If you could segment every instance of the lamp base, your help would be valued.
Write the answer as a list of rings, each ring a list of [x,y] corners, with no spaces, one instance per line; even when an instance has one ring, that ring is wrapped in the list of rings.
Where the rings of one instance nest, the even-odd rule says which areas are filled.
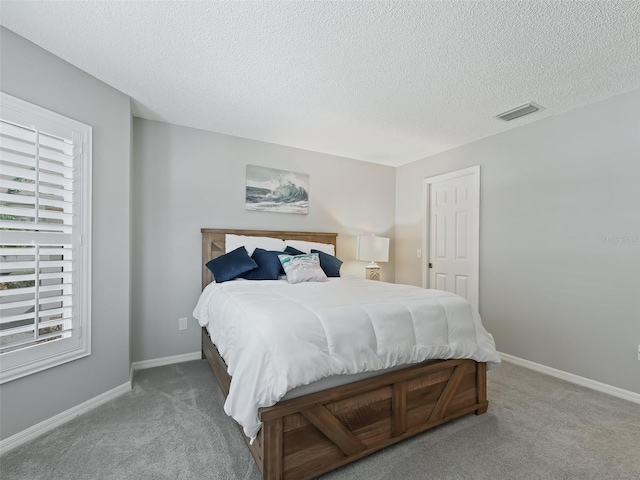
[[[366,279],[380,281],[380,267],[376,264],[372,262],[372,263],[368,265],[367,264],[365,277]]]

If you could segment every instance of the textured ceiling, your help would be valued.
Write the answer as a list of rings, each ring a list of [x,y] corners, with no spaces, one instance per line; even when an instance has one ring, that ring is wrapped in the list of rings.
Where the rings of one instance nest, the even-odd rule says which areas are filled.
[[[539,119],[640,87],[640,2],[517,1],[501,2],[305,2],[193,2],[38,2],[0,2],[1,24],[134,98],[135,116],[384,164],[401,165]],[[530,100],[545,106],[546,110],[506,124],[491,117]]]

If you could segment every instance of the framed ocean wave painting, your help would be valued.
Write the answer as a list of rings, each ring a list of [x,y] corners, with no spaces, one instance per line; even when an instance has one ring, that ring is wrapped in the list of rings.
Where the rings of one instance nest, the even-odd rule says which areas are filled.
[[[309,210],[309,176],[310,175],[250,165],[246,166],[246,210],[301,214],[308,214]]]

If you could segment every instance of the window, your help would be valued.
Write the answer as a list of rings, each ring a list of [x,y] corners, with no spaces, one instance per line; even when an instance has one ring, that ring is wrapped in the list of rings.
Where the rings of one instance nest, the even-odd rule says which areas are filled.
[[[5,382],[73,360],[90,354],[90,315],[91,149],[91,127],[0,92],[0,384]]]

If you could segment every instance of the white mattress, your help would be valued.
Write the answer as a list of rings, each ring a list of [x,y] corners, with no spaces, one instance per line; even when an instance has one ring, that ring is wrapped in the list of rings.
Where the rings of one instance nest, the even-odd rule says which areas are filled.
[[[310,282],[292,285],[284,281],[236,281],[208,285],[203,292],[193,313],[202,326],[206,326],[228,367],[228,372],[233,378],[224,410],[241,425],[248,437],[254,438],[261,426],[258,417],[258,408],[274,405],[290,391],[306,385],[306,390],[297,390],[288,395],[304,395],[311,389],[331,388],[338,381],[355,381],[351,374],[379,374],[381,370],[418,363],[431,359],[468,358],[487,363],[490,369],[500,363],[493,339],[483,327],[479,315],[466,300],[449,292],[371,281],[350,277],[332,279],[328,282]]]
[[[378,371],[364,372],[347,375],[336,375],[324,378],[312,383],[293,388],[286,393],[282,399],[283,400],[291,399],[314,393],[352,383],[381,375],[387,373],[408,368],[414,365],[401,365]]]

